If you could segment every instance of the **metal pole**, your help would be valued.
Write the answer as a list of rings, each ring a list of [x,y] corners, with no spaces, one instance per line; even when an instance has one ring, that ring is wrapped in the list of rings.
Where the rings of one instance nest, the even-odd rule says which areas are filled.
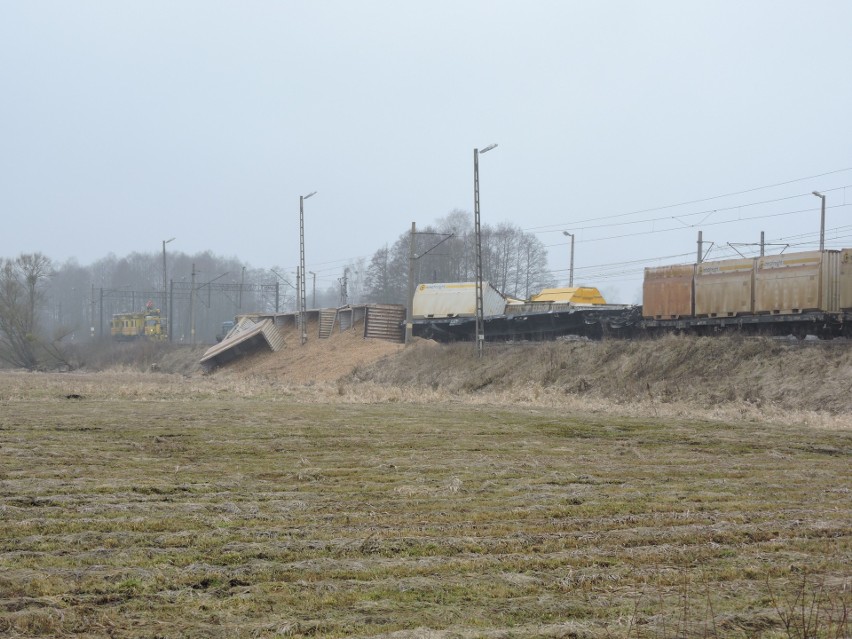
[[[570,259],[569,282],[569,287],[574,287],[574,247],[575,235],[571,233],[571,254]]]
[[[564,236],[570,236],[571,240],[570,247],[569,277],[569,288],[573,288],[574,272],[574,246],[575,234],[571,233],[567,231],[563,231]]]
[[[410,343],[413,336],[413,307],[414,285],[414,276],[413,272],[414,266],[415,254],[416,223],[412,221],[409,252],[408,277],[407,316],[406,318],[405,343]]]
[[[476,250],[476,268],[477,272],[476,285],[476,346],[478,357],[482,357],[485,338],[483,292],[483,280],[480,211],[479,178],[479,153],[485,153],[497,147],[497,144],[491,144],[481,150],[474,148],[474,195]]]
[[[169,330],[167,331],[168,341],[171,343],[173,340],[173,333],[172,329],[173,323],[173,314],[174,292],[174,281],[170,279],[169,286],[168,322],[167,328]]]
[[[825,222],[826,196],[816,191],[812,191],[813,194],[821,199],[821,207],[820,230],[820,242],[819,249],[822,253],[824,250]]]
[[[99,337],[103,339],[103,287],[100,288],[99,311]]]
[[[298,268],[295,277],[296,275],[296,308],[298,312],[297,319],[300,326],[301,326],[302,322],[301,308],[300,287],[300,274]]]
[[[305,295],[304,288],[304,280],[303,276],[305,268],[304,231],[304,196],[300,196],[300,262],[299,271],[297,274],[297,284],[299,288],[299,320],[301,328],[301,344],[304,345],[307,340],[307,335],[305,325],[305,319],[306,311],[304,299]]]
[[[300,263],[298,276],[299,282],[299,318],[301,326],[301,344],[304,345],[307,341],[306,318],[306,308],[305,275],[306,274],[305,261],[304,221],[304,200],[309,198],[316,194],[315,191],[304,196],[300,196]]]
[[[275,310],[276,314],[279,313],[279,292],[280,282],[276,280],[275,285]]]
[[[166,251],[166,241],[163,239],[162,246],[163,275],[163,299],[162,304],[164,313],[167,302],[166,298],[167,286],[167,274]]]
[[[698,230],[697,251],[697,263],[701,264],[703,253],[703,232]]]
[[[763,257],[765,253],[765,241],[764,237],[765,237],[764,231],[761,231],[760,238],[760,256]]]
[[[193,262],[192,266],[190,294],[190,344],[194,346],[195,344],[195,282],[196,276],[195,265]]]
[[[163,280],[163,300],[161,312],[161,318],[168,317],[167,298],[167,272],[166,249],[166,244],[176,239],[173,237],[162,241]],[[171,329],[170,322],[166,327],[168,335],[170,335]]]
[[[479,150],[475,147],[474,152],[474,203],[475,225],[476,263],[476,282],[475,286],[476,306],[475,343],[477,355],[481,358],[483,353],[484,337],[484,324],[483,283],[481,239],[480,206],[479,183]]]

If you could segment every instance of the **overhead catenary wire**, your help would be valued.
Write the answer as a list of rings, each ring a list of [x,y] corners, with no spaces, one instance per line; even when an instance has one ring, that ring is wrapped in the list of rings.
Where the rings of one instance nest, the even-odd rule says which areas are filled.
[[[680,218],[684,218],[700,216],[709,216],[724,212],[741,210],[745,208],[781,202],[804,197],[811,197],[813,193],[809,192],[785,197],[741,204],[726,207],[704,210],[672,216],[664,216],[621,222],[583,226],[572,225],[572,229],[578,232],[587,230],[658,222],[662,221],[675,220],[681,222],[683,227],[694,227],[698,224],[684,224]],[[823,190],[826,193],[852,187],[852,184]],[[537,234],[564,232],[560,229],[538,231]]]
[[[809,208],[783,212],[746,217],[735,220],[725,220],[714,222],[705,222],[701,224],[694,224],[686,226],[658,229],[593,238],[589,238],[578,240],[578,243],[585,243],[598,242],[616,239],[628,238],[675,231],[681,231],[685,228],[694,228],[739,223],[753,220],[768,219],[810,212],[814,211],[813,206]],[[827,207],[831,209],[852,206],[852,204],[841,204]],[[557,246],[565,246],[567,243],[557,243],[553,244],[545,245],[546,248]]]
[[[693,256],[693,252],[649,257],[637,259],[582,266],[578,266],[575,270],[584,278],[591,280],[606,280],[618,277],[624,277],[641,275],[648,264]],[[818,239],[818,232],[811,232],[785,237],[773,238],[766,241],[764,245],[775,244],[782,244],[788,248],[803,247],[815,243]],[[828,243],[833,243],[843,239],[852,238],[852,225],[843,225],[826,230],[826,235],[834,235],[828,239]],[[709,251],[718,259],[724,259],[738,256],[732,248],[722,245],[714,245]],[[553,274],[567,273],[568,268],[552,269]],[[795,239],[808,240],[796,243],[790,241]],[[842,235],[836,234],[844,231],[851,231]],[[753,256],[757,256],[757,248]],[[836,245],[842,248],[842,243]],[[756,242],[755,247],[760,245]]]
[[[781,202],[811,195],[811,192],[711,209],[668,216],[659,216],[621,222],[602,224],[594,224],[582,227],[577,225],[681,207],[764,190],[852,171],[852,166],[822,173],[703,198],[694,199],[667,205],[642,209],[624,213],[601,216],[572,222],[525,228],[521,230],[538,234],[553,232],[561,232],[567,226],[577,231],[661,222],[673,220],[680,222],[682,226],[663,228],[591,238],[577,238],[578,243],[597,242],[642,236],[658,233],[668,233],[686,228],[692,228],[734,224],[755,220],[775,218],[814,211],[814,207],[777,213],[749,216],[709,222],[687,224],[680,219],[701,216],[710,216],[725,212]],[[342,266],[372,257],[362,255],[312,263],[310,268],[318,274],[331,274]],[[820,192],[827,193],[852,188],[852,184],[830,188],[822,188]],[[545,249],[565,245],[566,243],[544,244]],[[316,278],[322,282],[334,282],[334,278],[330,279],[326,276]],[[827,207],[833,209],[851,205],[844,203]],[[554,269],[552,273],[558,273],[565,269]],[[720,249],[716,248],[711,253],[718,254]],[[636,264],[643,260],[635,260]]]
[[[636,210],[629,212],[594,217],[583,220],[574,221],[573,224],[581,224],[606,219],[610,219],[675,208],[745,194],[767,189],[805,181],[851,171],[852,167],[835,170],[815,175],[798,178],[781,182],[723,194],[666,205]],[[566,227],[566,223],[561,223],[521,229],[534,232],[544,229],[560,230]]]

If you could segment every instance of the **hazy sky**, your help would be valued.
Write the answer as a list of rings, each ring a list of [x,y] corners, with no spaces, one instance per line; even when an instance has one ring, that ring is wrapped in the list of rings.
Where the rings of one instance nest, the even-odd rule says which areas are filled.
[[[628,302],[637,301],[642,266],[695,260],[697,230],[713,245],[709,259],[730,256],[727,244],[757,242],[763,229],[769,242],[791,243],[799,250],[818,246],[819,201],[810,191],[827,193],[828,247],[852,246],[852,241],[852,11],[850,1],[468,1],[154,2],[0,0],[0,257],[38,250],[61,262],[74,256],[84,265],[106,255],[161,251],[161,240],[177,237],[168,250],[236,256],[256,267],[296,268],[299,256],[299,195],[319,191],[306,205],[306,267],[333,282],[347,262],[392,242],[415,221],[422,227],[456,208],[473,210],[472,149],[496,142],[499,147],[481,158],[481,206],[483,223],[509,222],[540,233],[556,276],[567,281],[568,241],[562,230],[576,232],[575,282],[598,285]],[[743,193],[682,206],[657,208],[737,192]]]

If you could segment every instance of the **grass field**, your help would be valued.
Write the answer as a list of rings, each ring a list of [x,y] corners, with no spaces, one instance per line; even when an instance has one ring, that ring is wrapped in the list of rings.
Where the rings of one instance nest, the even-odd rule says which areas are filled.
[[[299,392],[265,385],[228,387],[224,382],[159,375],[69,376],[2,374],[0,378],[0,636],[188,637],[363,636],[423,637],[849,637],[852,600],[852,430],[754,423],[667,421],[452,403],[348,404],[330,394],[326,401],[303,401]]]

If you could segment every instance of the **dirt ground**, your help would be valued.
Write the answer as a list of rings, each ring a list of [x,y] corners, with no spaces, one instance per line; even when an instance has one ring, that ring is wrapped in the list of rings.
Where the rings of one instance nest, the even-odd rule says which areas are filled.
[[[285,347],[279,352],[260,352],[233,362],[220,369],[216,374],[273,376],[283,383],[306,384],[333,382],[350,374],[359,367],[366,366],[384,358],[401,353],[405,345],[374,339],[364,339],[363,334],[363,323],[342,332],[336,329],[328,339],[318,339],[317,322],[308,322],[309,339],[305,345],[301,345],[299,331],[295,327],[282,330],[285,340]]]

